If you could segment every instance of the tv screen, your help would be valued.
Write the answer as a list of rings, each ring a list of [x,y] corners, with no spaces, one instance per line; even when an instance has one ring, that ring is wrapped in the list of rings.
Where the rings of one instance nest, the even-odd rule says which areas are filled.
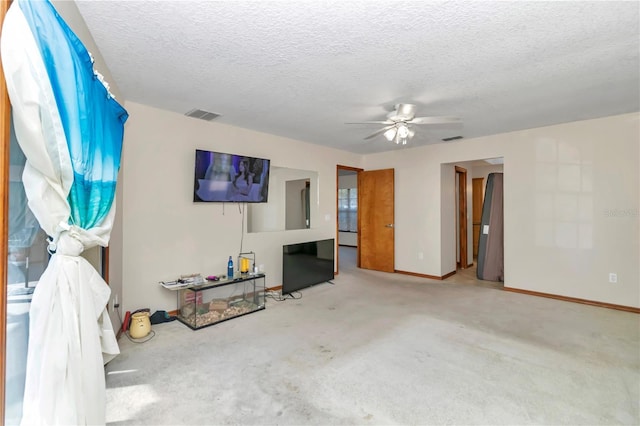
[[[334,277],[334,239],[307,242],[287,245],[283,245],[283,271],[282,294],[285,295],[309,286],[332,280]]]
[[[270,160],[245,156],[201,150],[196,150],[195,159],[194,193],[193,198],[194,202],[238,202],[261,203],[268,201],[268,192]]]

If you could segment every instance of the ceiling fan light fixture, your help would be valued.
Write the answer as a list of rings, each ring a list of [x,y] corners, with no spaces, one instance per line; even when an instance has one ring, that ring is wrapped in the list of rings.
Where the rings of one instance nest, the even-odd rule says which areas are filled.
[[[384,132],[384,136],[388,141],[392,141],[396,136],[397,129],[394,127]]]
[[[405,137],[401,137],[400,133],[398,132],[394,140],[395,144],[401,145],[399,144],[406,145],[407,141],[407,138]]]
[[[403,123],[398,126],[398,130],[397,130],[399,138],[405,139],[409,136],[410,132],[408,127]]]

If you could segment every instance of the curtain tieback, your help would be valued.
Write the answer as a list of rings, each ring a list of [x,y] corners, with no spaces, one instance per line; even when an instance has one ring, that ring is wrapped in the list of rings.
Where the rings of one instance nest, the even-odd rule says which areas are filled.
[[[71,226],[65,223],[60,223],[58,227],[64,229],[58,234],[57,238],[49,238],[49,242],[48,249],[49,253],[54,253],[70,256],[78,256],[83,252],[85,247],[80,238],[80,234]]]

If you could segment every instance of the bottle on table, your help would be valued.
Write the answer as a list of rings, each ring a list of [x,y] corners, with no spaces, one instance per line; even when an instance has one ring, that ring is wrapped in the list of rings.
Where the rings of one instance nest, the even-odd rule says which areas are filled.
[[[232,256],[229,256],[228,267],[227,274],[227,278],[229,279],[233,279],[233,275],[234,269],[233,263]]]

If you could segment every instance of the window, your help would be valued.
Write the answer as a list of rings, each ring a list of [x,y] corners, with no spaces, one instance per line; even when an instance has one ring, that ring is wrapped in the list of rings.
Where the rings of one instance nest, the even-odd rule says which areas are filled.
[[[7,332],[6,360],[7,372],[5,387],[5,424],[19,424],[22,417],[22,405],[26,374],[26,367],[29,326],[29,310],[33,291],[49,260],[47,249],[46,235],[39,225],[29,207],[22,179],[26,158],[16,140],[13,126],[11,126],[10,137],[10,153],[8,199],[8,251],[6,260],[7,274],[7,301],[6,310]]]
[[[338,190],[338,229],[342,232],[357,232],[357,188],[345,188]]]

